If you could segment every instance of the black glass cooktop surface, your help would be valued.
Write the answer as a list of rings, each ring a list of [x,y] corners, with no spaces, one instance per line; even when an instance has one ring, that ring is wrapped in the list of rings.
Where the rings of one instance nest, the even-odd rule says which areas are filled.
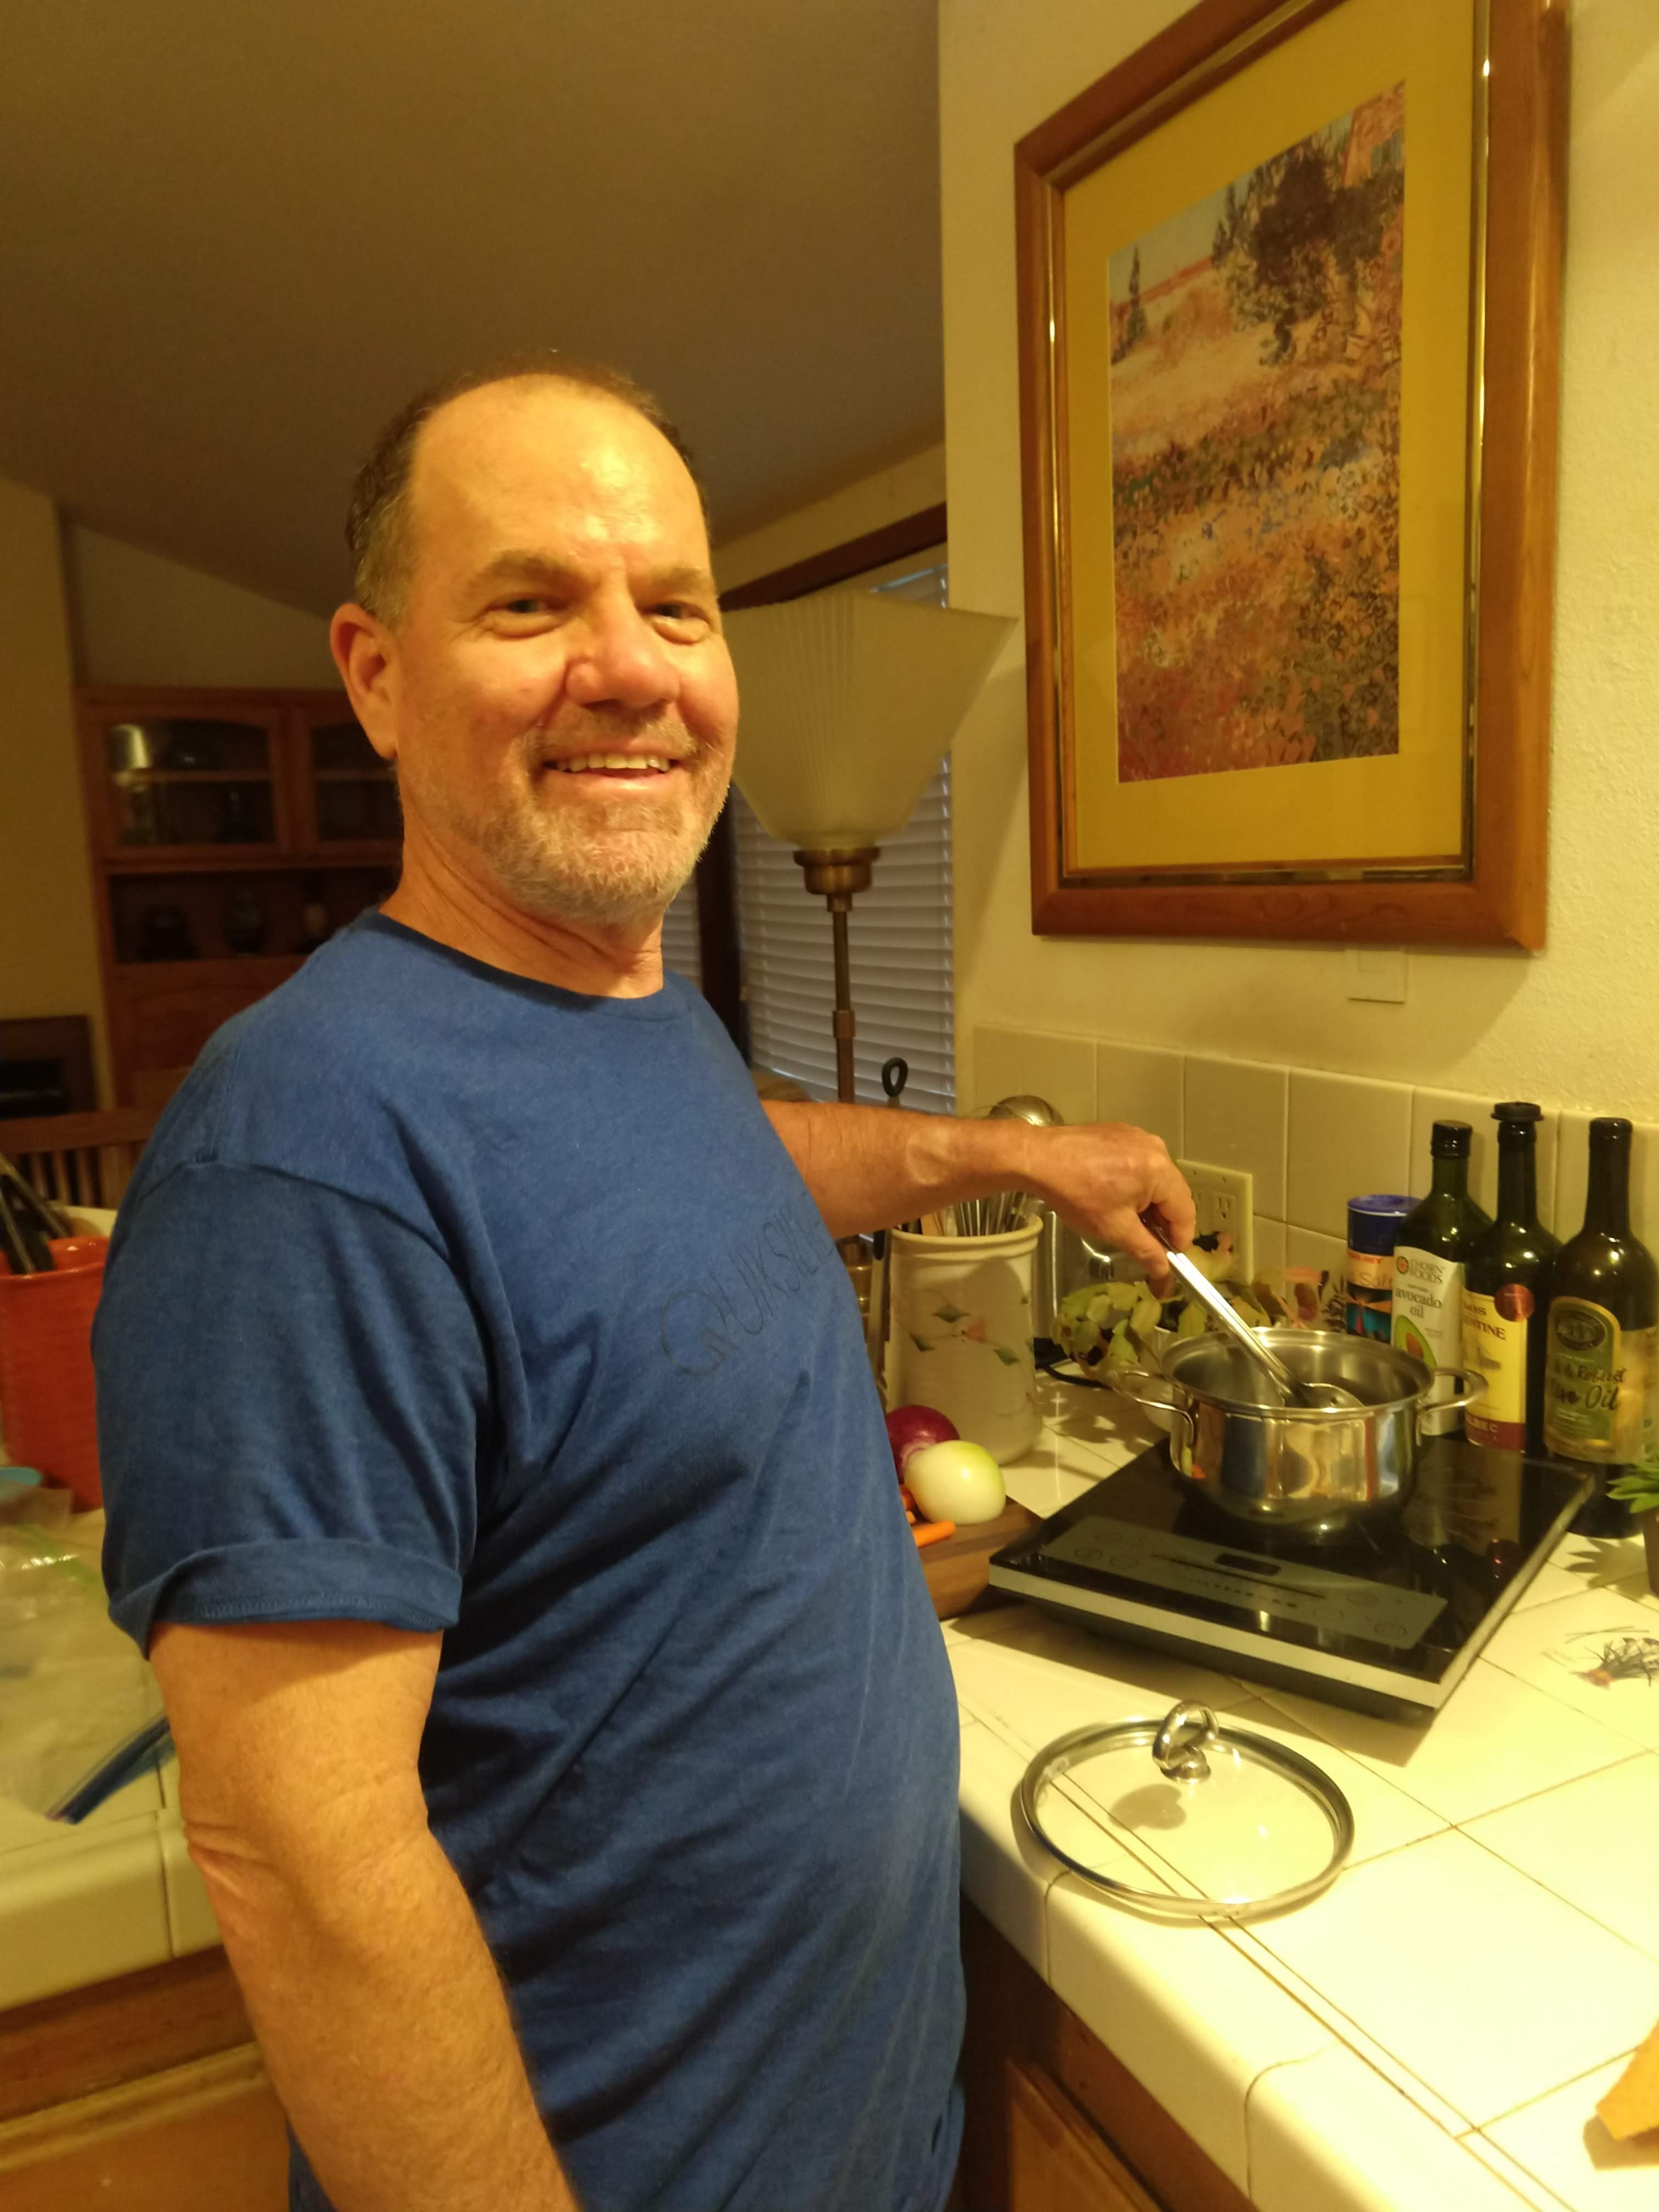
[[[992,1559],[990,1581],[1095,1630],[1176,1650],[1219,1669],[1401,1717],[1428,1718],[1441,1704],[1564,1532],[1588,1489],[1590,1479],[1560,1463],[1474,1446],[1458,1437],[1425,1439],[1412,1494],[1402,1507],[1311,1543],[1265,1530],[1222,1510],[1176,1478],[1162,1443],[1140,1455]]]

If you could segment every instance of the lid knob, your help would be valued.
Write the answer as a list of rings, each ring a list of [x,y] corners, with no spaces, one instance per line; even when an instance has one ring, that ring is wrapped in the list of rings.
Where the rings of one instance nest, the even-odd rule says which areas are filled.
[[[1162,1772],[1171,1779],[1194,1781],[1207,1778],[1210,1770],[1202,1746],[1218,1741],[1217,1724],[1212,1710],[1200,1704],[1182,1703],[1171,1709],[1158,1730],[1152,1746],[1154,1758]]]

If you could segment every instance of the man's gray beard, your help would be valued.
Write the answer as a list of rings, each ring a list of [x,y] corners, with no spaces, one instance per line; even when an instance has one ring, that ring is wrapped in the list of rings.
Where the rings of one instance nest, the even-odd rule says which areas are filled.
[[[712,832],[713,820],[690,826],[679,836],[659,833],[631,834],[622,850],[600,853],[569,823],[514,813],[500,815],[479,826],[479,849],[505,891],[521,910],[542,919],[579,925],[620,927],[660,917],[689,880]]]

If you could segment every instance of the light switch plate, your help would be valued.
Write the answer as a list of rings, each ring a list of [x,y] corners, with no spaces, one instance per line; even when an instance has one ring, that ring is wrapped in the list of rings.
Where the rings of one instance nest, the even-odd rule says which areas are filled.
[[[1345,989],[1349,1000],[1404,1003],[1407,996],[1407,964],[1406,949],[1350,946],[1345,948]]]
[[[1192,1189],[1196,1206],[1198,1234],[1201,1237],[1218,1231],[1230,1232],[1233,1240],[1234,1262],[1228,1279],[1244,1285],[1255,1279],[1253,1177],[1250,1172],[1183,1159],[1176,1162]]]

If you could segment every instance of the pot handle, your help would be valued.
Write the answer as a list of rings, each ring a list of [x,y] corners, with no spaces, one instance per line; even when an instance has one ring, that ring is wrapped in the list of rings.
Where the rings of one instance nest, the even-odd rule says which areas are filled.
[[[1193,1450],[1196,1439],[1196,1423],[1191,1406],[1177,1396],[1167,1377],[1153,1371],[1134,1367],[1121,1367],[1109,1371],[1109,1386],[1137,1404],[1171,1415],[1171,1443],[1180,1432],[1185,1435],[1184,1450]]]
[[[1105,1370],[1109,1387],[1139,1404],[1168,1413],[1179,1413],[1182,1409],[1166,1376],[1139,1367],[1121,1366]]]
[[[1426,1390],[1418,1401],[1419,1413],[1431,1412],[1436,1414],[1462,1411],[1486,1395],[1487,1386],[1484,1377],[1470,1375],[1467,1370],[1447,1365],[1437,1365],[1431,1370],[1434,1379],[1449,1378],[1455,1385],[1453,1396],[1430,1404]]]

